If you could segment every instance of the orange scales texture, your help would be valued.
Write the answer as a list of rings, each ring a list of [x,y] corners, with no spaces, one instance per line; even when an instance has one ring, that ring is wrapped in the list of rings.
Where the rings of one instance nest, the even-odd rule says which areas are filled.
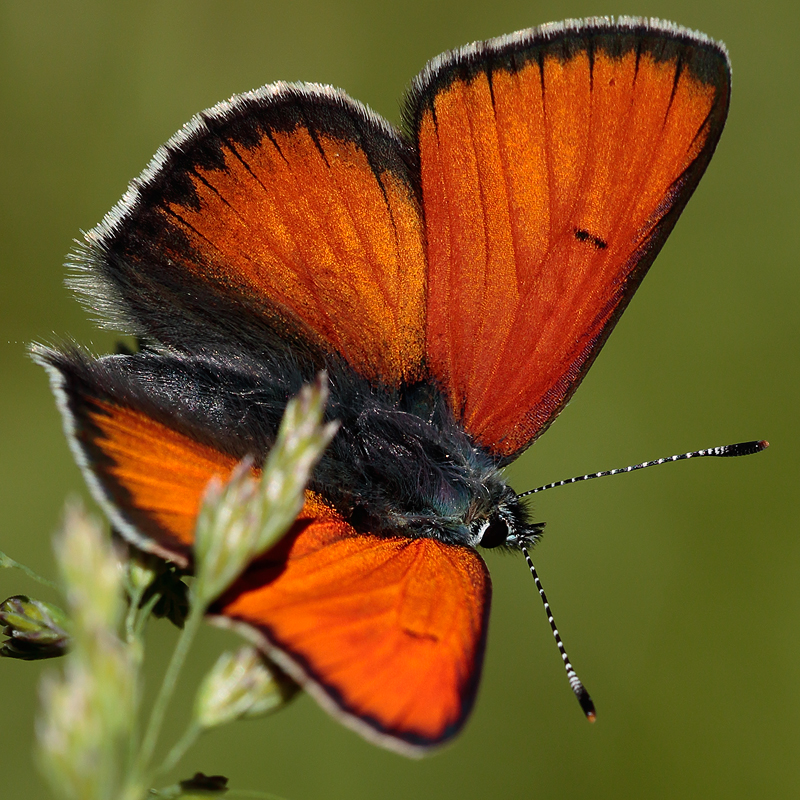
[[[591,67],[586,50],[566,59],[550,55],[516,69],[492,68],[490,88],[486,70],[466,79],[456,77],[422,114],[418,130],[427,231],[429,282],[427,353],[431,371],[446,388],[452,405],[473,437],[494,452],[510,456],[537,436],[565,401],[609,323],[627,297],[625,280],[637,264],[640,249],[671,207],[682,176],[705,145],[717,89],[684,70],[678,75],[678,59],[662,60],[632,51],[615,58],[598,48]]]
[[[194,540],[195,525],[201,502],[208,482],[215,475],[225,480],[236,465],[235,459],[179,433],[138,411],[97,399],[91,399],[87,417],[100,434],[91,443],[106,458],[95,461],[95,467],[113,492],[121,490],[128,495],[128,502],[122,507],[132,510],[137,516],[136,523],[142,532],[165,548],[187,554]]]
[[[288,560],[269,552],[250,568],[212,611],[256,628],[300,669],[299,679],[310,678],[348,714],[363,718],[373,729],[431,743],[445,738],[457,730],[472,703],[483,643],[489,586],[485,565],[475,551],[443,544],[435,540],[357,534],[338,514],[311,493],[290,536]]]
[[[267,299],[271,313],[276,307],[299,317],[327,350],[339,352],[363,376],[392,386],[417,379],[424,345],[424,261],[420,215],[409,184],[387,169],[377,177],[365,154],[355,143],[299,127],[288,132],[273,130],[253,148],[229,141],[222,143],[225,169],[196,168],[191,176],[199,202],[198,208],[172,203],[169,209],[197,252],[203,254],[202,262],[188,264],[201,278],[235,286],[250,297]]]

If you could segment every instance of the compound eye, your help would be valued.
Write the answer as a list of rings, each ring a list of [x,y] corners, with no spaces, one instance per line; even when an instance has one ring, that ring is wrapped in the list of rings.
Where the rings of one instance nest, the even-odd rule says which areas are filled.
[[[482,533],[479,545],[485,548],[493,548],[506,543],[509,533],[509,529],[507,523],[500,517],[494,515],[489,521]]]

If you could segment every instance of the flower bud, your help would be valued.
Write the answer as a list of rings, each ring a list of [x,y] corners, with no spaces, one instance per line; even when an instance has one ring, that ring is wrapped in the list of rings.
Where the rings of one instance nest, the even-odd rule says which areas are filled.
[[[61,673],[44,676],[41,691],[42,708],[37,727],[40,763],[55,795],[63,800],[103,800],[120,797],[122,766],[130,751],[138,693],[134,660],[130,648],[126,648],[118,637],[118,628],[124,607],[123,571],[119,559],[101,526],[78,505],[72,503],[67,508],[62,529],[55,541],[55,550],[63,580],[70,617],[71,651]]]
[[[61,534],[53,541],[67,597],[75,637],[91,640],[98,631],[116,631],[124,610],[123,587],[123,571],[118,557],[99,523],[78,504],[70,503],[66,506]]]
[[[68,633],[69,621],[64,611],[54,605],[22,595],[7,598],[0,606],[0,623],[3,627],[3,635],[11,637],[0,646],[0,656],[29,660],[49,658],[63,655],[69,647],[70,639]]]
[[[195,704],[195,719],[202,728],[210,728],[242,718],[253,718],[276,711],[288,703],[300,688],[277,667],[268,661],[253,647],[246,646],[233,653],[223,653],[205,678],[198,692]]]

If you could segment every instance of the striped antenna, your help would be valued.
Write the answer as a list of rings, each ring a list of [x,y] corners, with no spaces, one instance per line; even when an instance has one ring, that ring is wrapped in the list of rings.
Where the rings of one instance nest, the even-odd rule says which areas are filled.
[[[625,467],[575,477],[541,486],[516,495],[520,498],[546,490],[587,480],[623,473],[627,473],[654,466],[693,458],[708,457],[733,457],[749,455],[763,451],[770,445],[766,440],[759,440],[722,446],[689,452]]]
[[[649,467],[692,458],[707,457],[734,457],[748,455],[763,451],[769,446],[767,441],[759,440],[694,451],[642,463],[626,467],[574,477],[570,479],[554,482],[516,495],[520,498],[546,490],[591,479],[635,471]],[[570,686],[588,720],[593,723],[596,718],[595,708],[590,696],[577,675],[569,659],[557,628],[550,606],[534,565],[526,548],[534,539],[520,536],[514,541],[521,549],[534,580],[545,609],[551,629],[565,667]]]
[[[595,708],[592,699],[580,680],[572,666],[555,623],[552,611],[534,565],[525,546],[520,546],[534,580],[545,609],[551,629],[564,664],[570,686],[576,697],[586,717],[590,722],[594,722],[596,718]]]

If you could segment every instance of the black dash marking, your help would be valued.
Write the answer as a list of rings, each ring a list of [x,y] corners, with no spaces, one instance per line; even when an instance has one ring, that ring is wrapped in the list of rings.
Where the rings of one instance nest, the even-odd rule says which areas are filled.
[[[600,238],[591,234],[590,232],[584,229],[575,228],[574,231],[575,238],[579,241],[584,242],[588,242],[599,250],[605,250],[608,246],[607,242]]]
[[[494,68],[492,64],[488,64],[486,70],[485,70],[487,78],[488,86],[490,93],[490,98],[492,106],[493,111],[496,115],[496,104],[494,91],[493,80]]]

